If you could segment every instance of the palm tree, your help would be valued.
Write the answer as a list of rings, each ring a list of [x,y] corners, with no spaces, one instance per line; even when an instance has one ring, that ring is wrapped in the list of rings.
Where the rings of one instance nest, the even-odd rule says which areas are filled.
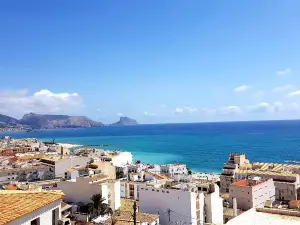
[[[96,194],[91,197],[92,203],[89,203],[88,206],[88,210],[89,214],[93,217],[97,217],[101,215],[101,216],[109,214],[110,216],[113,212],[113,211],[106,202],[104,204],[105,198],[103,198],[101,194]]]

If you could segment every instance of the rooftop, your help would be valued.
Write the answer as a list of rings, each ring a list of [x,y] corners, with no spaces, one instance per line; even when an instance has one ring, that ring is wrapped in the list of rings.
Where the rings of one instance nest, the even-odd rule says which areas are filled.
[[[258,212],[253,208],[249,210],[236,217],[229,221],[226,225],[257,225],[255,224],[264,225],[299,225],[300,223],[300,217],[294,216],[283,215],[268,213],[262,212]]]
[[[30,166],[26,167],[14,168],[0,169],[0,173],[7,173],[20,171],[35,170],[45,169],[49,169],[49,166],[41,165],[37,166]]]
[[[0,191],[0,225],[3,225],[8,223],[25,215],[45,206],[57,200],[62,199],[62,193],[58,192],[40,192],[18,191]]]
[[[95,175],[84,177],[90,181],[95,181],[108,178],[108,176],[103,174],[99,174]]]
[[[119,210],[122,211],[128,211],[133,212],[133,208],[134,200],[127,199],[125,198],[121,198],[121,206]],[[137,207],[139,206],[139,202],[137,202]]]
[[[251,187],[264,183],[264,181],[262,180],[256,181],[256,183],[253,183],[253,184],[248,181],[250,180],[244,179],[242,180],[240,180],[233,183],[230,185],[233,186],[247,187]]]
[[[105,224],[112,224],[112,219],[118,221],[116,222],[118,223],[127,224],[131,222],[132,224],[133,220],[133,216],[132,212],[128,211],[120,211],[113,214],[112,218],[111,220],[111,218],[105,221]],[[158,218],[159,218],[159,215],[157,214],[142,213],[138,212],[136,215],[136,218],[137,222],[144,222],[150,223],[154,221]]]

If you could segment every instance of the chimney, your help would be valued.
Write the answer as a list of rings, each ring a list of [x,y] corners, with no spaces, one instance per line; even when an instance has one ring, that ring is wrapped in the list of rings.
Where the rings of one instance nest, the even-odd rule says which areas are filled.
[[[235,198],[233,198],[233,205],[234,217],[237,217],[237,199]]]

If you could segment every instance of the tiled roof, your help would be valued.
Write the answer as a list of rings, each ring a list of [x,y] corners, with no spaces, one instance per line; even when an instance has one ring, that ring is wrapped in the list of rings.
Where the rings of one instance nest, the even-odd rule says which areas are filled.
[[[125,198],[121,198],[121,206],[119,210],[122,211],[128,211],[133,212],[133,210],[134,200],[127,199]],[[137,203],[137,207],[139,207],[139,202],[135,202]]]
[[[252,187],[258,185],[262,183],[264,183],[264,181],[259,181],[255,184],[250,184],[248,180],[246,179],[242,179],[244,180],[240,180],[235,182],[230,185],[232,186],[247,187]]]
[[[277,176],[288,177],[296,177],[297,175],[293,173],[286,171],[282,172],[274,171],[269,171],[265,170],[267,171],[257,170],[239,170],[235,173],[239,174],[243,174],[248,175],[246,174],[263,175]]]
[[[62,192],[40,192],[18,191],[0,191],[0,225],[3,225],[14,220],[34,211],[47,205],[57,200],[62,199]]]
[[[0,173],[7,173],[14,172],[23,171],[36,170],[45,169],[49,169],[49,166],[40,165],[38,166],[32,166],[26,167],[16,168],[0,169]]]
[[[122,224],[131,224],[133,221],[133,216],[132,212],[126,211],[121,211],[113,214],[112,218],[118,222]],[[138,212],[137,214],[136,212],[136,218],[137,222],[143,222],[151,223],[156,220],[160,216],[157,214],[142,213]],[[111,219],[109,219],[105,221],[105,224],[111,224]]]

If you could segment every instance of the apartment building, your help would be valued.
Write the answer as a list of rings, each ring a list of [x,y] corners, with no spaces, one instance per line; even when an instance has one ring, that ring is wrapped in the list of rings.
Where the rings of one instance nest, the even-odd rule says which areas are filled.
[[[145,186],[160,188],[164,186],[168,180],[164,177],[160,175],[149,172],[143,172],[143,171],[140,173],[130,173],[128,174],[129,180],[124,179],[119,181],[122,183],[120,184],[121,190],[120,188],[121,197],[131,199],[138,200],[139,198],[139,192],[141,187],[147,187]]]
[[[186,175],[188,174],[188,170],[187,169],[186,164],[174,163],[175,164],[171,164],[161,165],[160,167],[161,171],[159,171],[163,174],[167,174],[165,175],[171,176],[181,174],[181,175],[186,174]]]
[[[262,178],[263,179],[273,179],[275,187],[275,196],[276,200],[287,201],[294,200],[298,200],[297,191],[300,187],[300,182],[299,175],[291,172],[285,171],[281,171],[263,170],[239,170],[234,174],[235,180],[245,179],[248,176],[258,176]]]
[[[223,211],[222,198],[219,197],[219,189],[217,185],[212,185],[209,193],[198,192],[197,189],[187,190],[170,189],[149,187],[148,186],[140,188],[139,196],[140,212],[153,213],[159,212],[160,216],[160,224],[165,225],[172,223],[173,224],[179,223],[180,224],[190,224],[195,225],[207,223],[223,224]]]
[[[245,179],[237,181],[231,184],[229,194],[229,202],[232,207],[235,198],[237,203],[237,208],[245,211],[250,209],[254,207],[254,208],[263,207],[267,200],[275,201],[275,188],[274,184],[273,179],[263,180],[259,177],[255,177],[253,178]]]
[[[92,160],[92,158],[86,157],[80,156],[82,157],[76,156],[50,155],[46,155],[41,159],[41,163],[45,164],[46,165],[54,167],[55,175],[56,178],[64,178],[65,176],[65,174],[69,168],[78,167],[85,167],[90,164],[90,163]]]
[[[61,217],[61,205],[63,194],[59,192],[37,192],[29,191],[31,192],[23,191],[0,191],[0,207],[1,211],[0,216],[0,225],[10,225],[31,224],[54,225],[58,225]]]
[[[108,179],[108,176],[101,174],[94,175],[83,177],[77,177],[74,179],[62,181],[58,182],[57,187],[58,190],[62,190],[65,194],[64,199],[67,202],[71,202],[76,203],[81,202],[87,204],[91,202],[91,197],[95,194],[101,194],[105,200],[104,202],[110,205],[113,210],[117,210],[120,206],[120,181],[116,180]]]
[[[0,169],[0,184],[3,184],[18,181],[22,182],[27,181],[46,180],[55,178],[54,177],[54,172],[53,168],[48,166],[42,165],[27,165],[27,166],[15,168],[10,167],[4,169]]]

